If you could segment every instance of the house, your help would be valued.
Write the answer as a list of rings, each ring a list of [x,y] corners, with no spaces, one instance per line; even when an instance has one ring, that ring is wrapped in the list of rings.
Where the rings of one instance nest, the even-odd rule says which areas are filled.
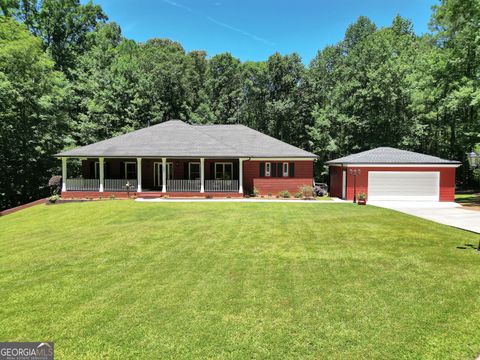
[[[294,194],[303,185],[313,185],[313,163],[317,156],[242,125],[193,125],[177,120],[172,120],[119,136],[54,155],[62,160],[62,196],[68,197],[109,196],[125,196],[127,190],[139,196],[241,196],[252,193],[254,188],[261,194],[275,194],[285,189]],[[77,178],[68,178],[67,167],[67,159],[81,159],[81,176]]]
[[[387,147],[381,147],[333,160],[327,162],[330,172],[330,195],[349,200],[353,200],[354,194],[365,193],[369,200],[403,200],[438,201],[454,201],[455,189],[455,170],[462,164],[457,161],[447,160],[428,155]]]

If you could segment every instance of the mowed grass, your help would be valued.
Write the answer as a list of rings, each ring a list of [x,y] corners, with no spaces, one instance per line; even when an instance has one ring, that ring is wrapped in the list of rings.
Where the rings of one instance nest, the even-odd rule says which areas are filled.
[[[131,201],[106,201],[33,207],[0,219],[0,341],[55,341],[56,359],[142,358],[279,359],[473,359],[480,351],[480,255],[465,245],[478,243],[477,235],[380,208],[348,204],[282,203],[138,203]]]

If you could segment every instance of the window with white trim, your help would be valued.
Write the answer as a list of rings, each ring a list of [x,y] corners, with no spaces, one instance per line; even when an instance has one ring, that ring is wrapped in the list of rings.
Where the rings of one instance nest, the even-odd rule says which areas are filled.
[[[265,176],[271,176],[271,164],[270,162],[266,162],[265,165]]]
[[[289,164],[286,162],[284,162],[283,165],[283,177],[288,177],[289,175]]]
[[[215,179],[224,180],[232,180],[233,176],[233,163],[229,162],[227,163],[223,162],[223,163],[216,162],[215,165]]]
[[[124,164],[125,168],[125,172],[124,170],[125,175],[125,179],[136,179],[137,177],[137,163],[135,162],[125,162]]]

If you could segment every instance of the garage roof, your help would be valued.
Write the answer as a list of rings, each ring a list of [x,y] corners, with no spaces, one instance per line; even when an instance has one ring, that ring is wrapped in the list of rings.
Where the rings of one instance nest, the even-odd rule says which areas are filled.
[[[191,125],[179,120],[172,120],[88,145],[56,154],[57,157],[194,157],[231,158],[244,157],[261,158],[317,158],[318,156],[252,129],[242,125]]]
[[[350,155],[344,157],[329,161],[326,163],[331,165],[340,164],[407,164],[439,164],[460,165],[462,162],[456,161],[448,160],[433,156],[389,147],[380,147],[374,149]]]

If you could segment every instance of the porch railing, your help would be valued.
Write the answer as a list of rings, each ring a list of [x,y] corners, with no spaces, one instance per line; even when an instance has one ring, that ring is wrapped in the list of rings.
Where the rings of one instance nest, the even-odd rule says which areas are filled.
[[[67,191],[98,191],[99,189],[100,183],[99,179],[89,179],[77,178],[75,179],[66,179],[66,187]]]
[[[99,191],[100,185],[100,179],[95,179],[73,178],[66,180],[66,187],[67,191]],[[137,179],[104,179],[104,191],[127,191],[126,184],[128,181],[130,184],[130,191],[137,192]]]
[[[199,180],[167,180],[166,188],[167,192],[199,192],[201,188],[201,181]]]
[[[205,191],[208,192],[234,192],[238,191],[238,180],[205,180]]]
[[[105,191],[127,191],[127,186],[126,188],[127,181],[130,185],[130,191],[137,191],[137,186],[138,184],[137,179],[104,179],[104,187]]]

